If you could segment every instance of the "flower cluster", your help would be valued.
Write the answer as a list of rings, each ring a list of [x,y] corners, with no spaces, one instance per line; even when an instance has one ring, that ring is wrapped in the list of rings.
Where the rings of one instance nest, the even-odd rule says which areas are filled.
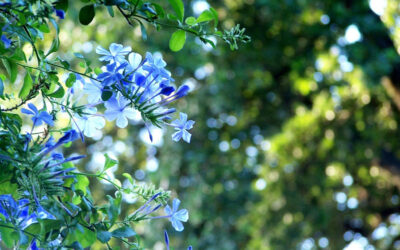
[[[3,221],[7,223],[11,223],[12,225],[20,230],[23,230],[33,224],[38,222],[38,220],[44,220],[46,219],[53,220],[56,218],[46,211],[40,204],[36,204],[36,208],[34,212],[29,213],[29,199],[21,199],[16,202],[11,195],[7,194],[8,195],[0,195],[0,213],[3,217]],[[38,249],[36,245],[36,240],[37,239],[33,238],[30,244],[30,249],[34,250]]]
[[[131,47],[124,47],[119,44],[112,43],[109,48],[109,51],[100,46],[95,50],[101,56],[98,60],[109,63],[102,67],[102,72],[86,81],[84,77],[77,75],[79,82],[83,84],[82,88],[87,97],[87,104],[85,109],[81,113],[74,116],[72,125],[74,129],[81,131],[84,135],[91,137],[95,134],[96,130],[102,129],[105,124],[103,117],[109,121],[115,121],[118,128],[124,128],[129,124],[129,120],[135,119],[140,115],[149,132],[150,140],[152,140],[152,136],[149,128],[152,125],[159,127],[164,124],[172,127],[177,130],[172,137],[175,142],[181,139],[189,143],[192,135],[187,131],[193,127],[194,121],[188,120],[186,113],[180,113],[180,118],[171,122],[171,114],[176,113],[176,109],[168,107],[170,103],[187,95],[189,91],[188,85],[183,85],[177,88],[173,84],[174,80],[169,71],[165,69],[166,64],[160,54],[152,54],[148,52],[144,60],[140,54],[131,51]],[[104,114],[97,113],[96,105],[104,104],[105,110]]]

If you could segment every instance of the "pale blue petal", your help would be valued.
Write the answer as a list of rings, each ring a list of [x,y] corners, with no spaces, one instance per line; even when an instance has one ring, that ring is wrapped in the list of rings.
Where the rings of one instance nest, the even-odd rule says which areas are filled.
[[[120,44],[112,43],[109,48],[111,53],[111,55],[116,56],[123,48],[124,47]]]
[[[172,203],[173,208],[173,212],[177,212],[180,204],[182,202],[177,198],[176,197],[173,201],[173,205]]]
[[[182,131],[178,131],[176,132],[172,135],[172,139],[177,142],[182,138]]]
[[[172,226],[173,226],[176,231],[180,232],[184,230],[184,227],[182,223],[178,220],[171,219]]]
[[[187,121],[184,127],[184,129],[189,130],[193,128],[193,125],[196,123],[192,120],[188,120],[190,121]]]
[[[105,118],[109,121],[113,121],[113,120],[117,119],[117,118],[120,114],[120,112],[112,110],[108,110],[108,111],[106,110],[104,114]]]
[[[101,46],[98,46],[96,49],[96,53],[102,55],[110,55],[110,52],[105,49]]]
[[[182,113],[181,111],[180,116],[180,120],[182,125],[184,125],[186,123],[187,119],[187,114],[186,113]]]
[[[128,124],[128,119],[122,114],[124,113],[120,113],[120,114],[117,119],[116,124],[119,128],[125,128]]]
[[[186,130],[182,130],[182,136],[183,140],[187,142],[188,143],[190,143],[191,138],[191,134],[187,131]]]
[[[168,205],[166,205],[165,209],[164,207],[164,211],[167,215],[171,215],[172,214],[172,210],[170,206]]]
[[[186,222],[187,222],[188,218],[189,218],[189,214],[187,209],[182,209],[180,210],[174,214],[174,218],[175,218],[181,221]]]
[[[142,56],[140,54],[133,52],[129,54],[128,59],[129,63],[132,68],[132,70],[136,69],[140,64],[142,60]]]

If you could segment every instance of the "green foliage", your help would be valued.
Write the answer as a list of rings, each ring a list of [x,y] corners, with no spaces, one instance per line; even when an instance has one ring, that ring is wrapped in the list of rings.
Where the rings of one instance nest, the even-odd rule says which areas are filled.
[[[173,33],[170,39],[169,44],[170,49],[175,52],[178,51],[182,49],[185,43],[186,39],[186,32],[182,30],[178,30]]]

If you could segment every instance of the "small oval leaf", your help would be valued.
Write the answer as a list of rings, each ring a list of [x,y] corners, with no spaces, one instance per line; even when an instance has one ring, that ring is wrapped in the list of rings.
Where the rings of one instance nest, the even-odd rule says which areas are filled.
[[[79,13],[79,20],[81,24],[86,25],[90,24],[93,19],[95,15],[94,5],[87,5],[82,8]]]
[[[175,31],[172,35],[169,42],[169,46],[172,51],[176,52],[182,49],[185,43],[186,39],[186,32],[183,30],[177,30],[179,31]]]

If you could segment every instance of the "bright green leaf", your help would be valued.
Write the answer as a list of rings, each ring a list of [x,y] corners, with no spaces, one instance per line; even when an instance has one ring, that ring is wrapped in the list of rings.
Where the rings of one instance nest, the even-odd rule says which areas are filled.
[[[108,154],[103,155],[105,156],[106,160],[104,166],[103,171],[105,171],[110,168],[114,166],[118,163],[118,161],[113,159],[108,156]]]
[[[189,17],[185,19],[185,23],[191,26],[195,24],[196,24],[196,18],[192,17]]]
[[[177,30],[179,31],[175,31],[172,35],[169,42],[169,46],[172,51],[176,52],[182,49],[185,43],[186,39],[186,32],[183,30]]]
[[[76,75],[74,73],[70,73],[66,81],[66,85],[68,88],[72,87],[76,80]]]
[[[197,19],[196,22],[198,23],[205,22],[209,21],[214,20],[214,16],[212,12],[210,10],[206,10],[204,11],[203,11]]]
[[[75,183],[75,189],[80,190],[86,195],[87,191],[88,190],[86,190],[89,184],[89,181],[87,177],[83,175],[76,175],[77,183]]]

